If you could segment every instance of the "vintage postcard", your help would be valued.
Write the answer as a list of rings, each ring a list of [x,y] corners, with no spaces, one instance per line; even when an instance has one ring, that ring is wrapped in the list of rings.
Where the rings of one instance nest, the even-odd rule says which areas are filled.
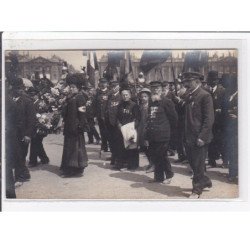
[[[2,81],[4,141],[4,187],[3,194],[5,202],[55,200],[139,200],[159,201],[178,200],[190,201],[197,200],[236,200],[240,198],[239,186],[241,185],[239,155],[239,110],[241,59],[243,49],[240,40],[211,39],[198,40],[185,38],[179,39],[171,34],[169,39],[163,39],[161,33],[156,40],[151,37],[143,39],[129,39],[119,38],[101,39],[98,34],[91,39],[71,37],[67,34],[65,39],[60,34],[54,39],[44,36],[31,37],[17,33],[16,36],[3,36],[3,76]]]

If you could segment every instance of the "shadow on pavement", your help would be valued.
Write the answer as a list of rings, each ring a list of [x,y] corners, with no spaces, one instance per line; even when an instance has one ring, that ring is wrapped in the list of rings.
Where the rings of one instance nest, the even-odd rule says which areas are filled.
[[[189,172],[190,170],[186,167],[184,168],[181,166],[182,167],[178,166],[174,166],[172,163],[172,169],[174,173],[177,173],[183,175],[192,177],[191,176],[193,175]]]
[[[136,188],[145,188],[151,191],[155,192],[160,193],[169,197],[182,197],[186,198],[190,195],[184,192],[189,192],[192,190],[190,189],[185,189],[181,188],[178,186],[173,186],[164,184],[156,183],[148,183],[148,181],[152,179],[151,178],[145,175],[141,175],[136,173],[126,172],[120,172],[116,173],[110,174],[110,177],[118,178],[129,181],[136,182],[132,184],[131,183],[131,187]]]
[[[60,176],[60,172],[61,174],[59,167],[59,166],[52,165],[48,164],[44,165],[46,164],[39,164],[37,167],[29,168],[30,172],[41,171],[48,171],[59,176]]]

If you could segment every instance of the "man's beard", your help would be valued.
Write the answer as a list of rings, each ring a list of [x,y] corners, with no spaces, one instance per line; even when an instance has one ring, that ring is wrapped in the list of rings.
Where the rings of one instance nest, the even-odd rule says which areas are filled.
[[[160,101],[161,99],[161,95],[157,94],[153,94],[151,97],[151,98],[153,102],[156,101]]]

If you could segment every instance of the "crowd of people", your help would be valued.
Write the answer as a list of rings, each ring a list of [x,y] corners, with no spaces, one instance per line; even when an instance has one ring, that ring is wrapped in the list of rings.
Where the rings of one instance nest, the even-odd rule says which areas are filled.
[[[88,81],[85,75],[80,73],[68,74],[64,68],[61,79],[55,86],[45,75],[40,79],[33,80],[33,87],[25,88],[22,78],[16,78],[8,81],[6,97],[6,197],[15,199],[15,186],[30,179],[29,168],[42,164],[48,164],[50,160],[43,145],[43,139],[50,133],[59,133],[63,128],[64,142],[62,158],[60,169],[62,177],[81,176],[88,164],[88,159],[85,140],[85,132],[89,143],[100,144],[100,151],[111,152],[110,164],[111,168],[118,171],[125,168],[131,171],[135,171],[140,167],[139,153],[145,154],[148,160],[147,172],[154,172],[154,182],[170,184],[174,175],[169,158],[177,153],[178,158],[176,162],[183,163],[188,162],[193,172],[191,198],[199,198],[204,188],[212,188],[212,182],[206,174],[206,166],[228,168],[228,180],[232,182],[237,181],[238,175],[238,151],[237,76],[226,74],[219,78],[217,71],[210,71],[204,81],[204,76],[196,72],[183,72],[175,82],[157,81],[147,82],[141,72],[135,83],[121,82],[116,79],[108,80],[104,77],[99,80],[98,87],[94,88]],[[29,144],[30,150],[28,168],[26,162]]]

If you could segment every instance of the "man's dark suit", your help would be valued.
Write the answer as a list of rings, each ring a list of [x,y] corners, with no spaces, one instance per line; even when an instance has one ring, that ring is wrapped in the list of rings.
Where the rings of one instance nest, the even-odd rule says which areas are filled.
[[[16,123],[17,131],[17,136],[19,144],[19,155],[20,163],[16,165],[15,173],[15,177],[17,181],[22,181],[30,178],[29,172],[27,167],[26,166],[26,158],[29,144],[24,142],[24,137],[26,136],[30,138],[34,137],[35,127],[36,118],[35,115],[35,110],[33,102],[26,94],[22,94],[20,97],[15,100],[15,103],[17,115],[16,119],[17,125]]]
[[[213,102],[215,117],[215,119],[212,131],[213,131],[213,139],[209,145],[208,152],[209,164],[213,166],[217,166],[216,165],[215,159],[219,159],[221,153],[223,159],[224,159],[223,136],[224,125],[225,119],[225,90],[221,85],[217,85],[217,87],[215,91],[211,91]]]
[[[103,91],[104,90],[97,89],[97,92],[94,99],[94,104],[95,116],[97,117],[100,133],[102,142],[101,149],[105,151],[108,151],[108,133],[107,128],[105,122],[105,112],[107,107],[109,92],[109,90],[107,89]]]
[[[194,92],[189,94],[186,99],[185,120],[185,139],[187,147],[187,155],[189,162],[194,174],[193,179],[193,193],[202,194],[202,189],[208,186],[211,186],[211,182],[209,178],[204,174],[205,170],[205,161],[207,154],[208,145],[211,141],[213,137],[212,132],[212,128],[214,121],[214,114],[213,103],[211,95],[200,87],[198,87]],[[197,140],[200,139],[204,142],[205,146],[197,146]]]

